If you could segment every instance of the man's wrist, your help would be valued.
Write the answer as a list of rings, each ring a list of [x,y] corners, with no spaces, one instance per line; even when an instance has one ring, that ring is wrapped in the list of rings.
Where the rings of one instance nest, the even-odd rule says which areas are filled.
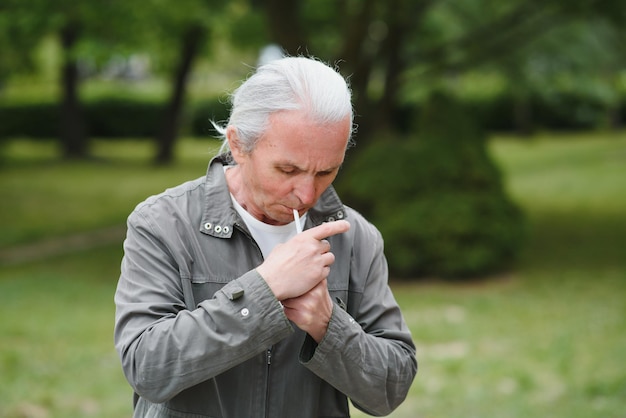
[[[266,283],[275,296],[279,301],[283,300],[285,298],[283,290],[282,290],[279,282],[272,280],[271,275],[266,272],[262,265],[258,267],[257,266],[256,270],[258,274]]]

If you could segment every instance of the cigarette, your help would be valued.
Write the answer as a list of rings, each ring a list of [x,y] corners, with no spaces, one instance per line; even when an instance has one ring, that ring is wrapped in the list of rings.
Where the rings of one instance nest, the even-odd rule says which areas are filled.
[[[298,211],[295,209],[293,209],[293,213],[296,229],[296,230],[298,234],[302,232],[302,227],[300,221],[300,217]]]

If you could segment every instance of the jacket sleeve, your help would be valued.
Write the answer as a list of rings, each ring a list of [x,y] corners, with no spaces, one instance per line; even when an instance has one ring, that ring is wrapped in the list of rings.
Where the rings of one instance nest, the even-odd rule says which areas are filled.
[[[312,338],[307,337],[300,356],[301,362],[314,373],[348,396],[356,407],[369,414],[378,416],[387,415],[400,405],[406,397],[417,371],[415,348],[411,335],[388,284],[387,263],[383,253],[383,240],[378,231],[370,227],[365,236],[357,237],[356,241],[363,243],[353,255],[351,275],[364,276],[353,279],[364,283],[362,297],[351,315],[335,303],[326,335],[318,346]]]
[[[200,301],[195,309],[190,310],[186,307],[179,266],[167,242],[173,241],[164,238],[157,227],[136,210],[129,218],[120,278],[115,296],[116,312],[115,343],[127,379],[137,394],[153,403],[160,403],[170,399],[181,391],[208,379],[262,352],[268,347],[291,334],[293,330],[279,303],[255,269],[228,283],[209,300]]]

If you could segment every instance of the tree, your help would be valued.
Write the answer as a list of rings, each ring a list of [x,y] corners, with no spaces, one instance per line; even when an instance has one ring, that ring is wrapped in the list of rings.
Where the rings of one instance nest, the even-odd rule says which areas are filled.
[[[32,50],[39,42],[44,34],[43,30],[45,17],[43,15],[32,13],[30,5],[18,0],[4,0],[0,5],[0,49],[2,52],[2,57],[0,60],[0,88],[9,75],[17,71],[29,70],[33,68],[32,56],[23,52]]]
[[[593,17],[611,22],[613,26],[620,28],[626,13],[618,1],[575,0],[568,2],[557,0],[542,0],[499,2],[476,0],[457,2],[438,0],[365,0],[361,1],[260,0],[253,2],[274,17],[276,9],[289,10],[289,23],[282,19],[268,19],[272,26],[271,41],[284,45],[288,53],[309,52],[330,61],[341,61],[342,71],[351,78],[359,124],[359,142],[364,142],[378,130],[393,127],[395,118],[404,102],[415,100],[414,95],[423,96],[429,86],[438,88],[452,76],[457,77],[465,72],[493,64],[502,66],[503,59],[530,45],[543,35],[573,21],[589,20]],[[513,70],[504,73],[511,77],[519,76]],[[300,40],[298,45],[294,45],[294,40]]]
[[[69,0],[34,0],[27,2],[8,0],[2,6],[4,19],[0,20],[0,45],[10,45],[14,42],[19,46],[7,48],[18,63],[29,62],[31,48],[47,36],[54,35],[58,37],[62,50],[62,68],[60,81],[59,138],[63,156],[67,158],[84,158],[88,156],[86,125],[82,108],[80,94],[80,86],[81,78],[79,68],[80,59],[99,54],[106,48],[110,54],[116,48],[128,43],[135,33],[126,29],[132,27],[136,14],[133,8],[138,6],[140,2],[117,0],[76,2]],[[2,66],[8,71],[16,71],[19,67],[10,64]]]
[[[86,156],[88,152],[87,139],[85,129],[84,115],[80,101],[78,88],[79,84],[79,72],[78,63],[75,57],[75,49],[80,36],[81,25],[78,21],[68,20],[64,24],[60,29],[60,35],[63,54],[63,64],[61,80],[62,88],[62,96],[60,114],[60,136],[62,143],[63,156],[66,158],[81,158]]]
[[[386,237],[390,267],[395,275],[409,277],[431,275],[453,277],[475,276],[498,271],[514,259],[523,235],[522,216],[515,204],[508,199],[497,170],[486,150],[487,137],[466,109],[458,106],[454,98],[427,100],[433,91],[453,92],[454,82],[470,71],[497,70],[500,75],[525,82],[514,93],[521,107],[532,79],[525,71],[524,65],[544,36],[573,22],[592,17],[618,25],[609,15],[620,12],[617,0],[601,3],[594,0],[513,0],[508,2],[425,0],[350,1],[273,0],[257,2],[267,10],[275,9],[279,2],[299,13],[284,28],[271,30],[276,42],[289,38],[289,28],[299,27],[293,38],[305,37],[298,49],[310,52],[326,60],[342,60],[341,70],[350,77],[357,115],[359,145],[351,154],[336,185],[349,204],[366,213]],[[410,132],[398,133],[396,117],[405,104],[424,110],[422,117],[415,117],[417,110],[409,112]],[[384,176],[371,168],[376,166],[385,168]],[[291,54],[297,47],[290,43]]]
[[[194,64],[201,52],[209,50],[212,29],[223,12],[227,2],[223,0],[187,0],[174,3],[155,2],[151,15],[154,22],[159,24],[160,36],[154,38],[148,43],[149,47],[153,52],[158,48],[156,55],[161,57],[161,61],[177,62],[175,66],[165,65],[165,69],[170,72],[172,81],[170,96],[163,111],[163,116],[156,140],[157,148],[154,160],[159,165],[171,163],[174,158],[174,146],[178,135],[184,103],[187,82]],[[180,52],[177,57],[172,57],[168,50]]]

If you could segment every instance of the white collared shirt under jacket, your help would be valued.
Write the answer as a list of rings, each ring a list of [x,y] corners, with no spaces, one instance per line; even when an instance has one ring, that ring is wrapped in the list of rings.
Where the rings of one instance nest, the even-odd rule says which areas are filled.
[[[334,306],[326,335],[319,344],[287,319],[279,302],[255,268],[263,262],[263,256],[232,204],[224,173],[222,156],[210,162],[206,176],[170,189],[139,204],[129,217],[120,278],[116,292],[115,344],[126,376],[136,394],[134,417],[288,418],[349,417],[348,397],[357,408],[373,415],[387,415],[404,400],[417,371],[415,348],[409,330],[387,283],[388,276],[382,237],[376,228],[355,211],[343,205],[332,187],[325,191],[315,207],[309,210],[305,229],[336,219],[345,219],[351,223],[350,231],[327,238],[336,257],[328,278],[328,287]]]

